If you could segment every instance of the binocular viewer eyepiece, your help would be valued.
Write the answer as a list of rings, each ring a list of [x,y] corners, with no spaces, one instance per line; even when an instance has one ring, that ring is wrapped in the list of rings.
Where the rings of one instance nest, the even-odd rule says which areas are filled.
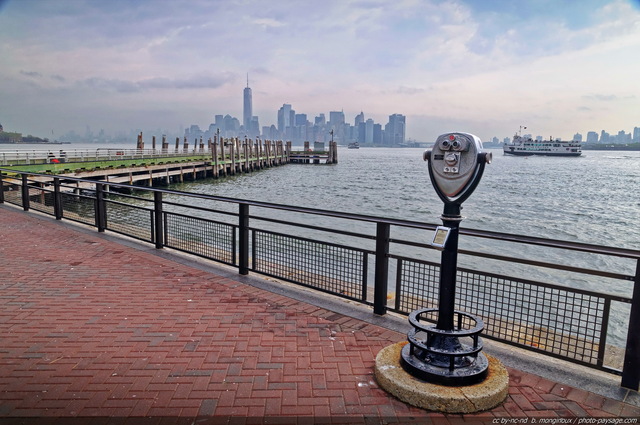
[[[469,150],[469,140],[461,135],[451,134],[447,135],[443,135],[438,138],[438,144],[439,148],[443,151],[447,151],[451,150],[460,152]]]
[[[469,133],[453,132],[444,134],[438,137],[433,148],[425,151],[423,156],[424,160],[429,162],[429,172],[432,183],[441,199],[445,202],[461,202],[468,197],[475,188],[481,177],[484,166],[492,161],[492,153],[483,151],[482,143],[478,137]]]

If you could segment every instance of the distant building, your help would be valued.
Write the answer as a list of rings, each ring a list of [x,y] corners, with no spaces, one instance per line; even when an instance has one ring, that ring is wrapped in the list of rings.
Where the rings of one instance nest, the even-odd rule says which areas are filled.
[[[576,133],[573,137],[572,141],[582,142],[582,134],[578,133]]]
[[[373,143],[374,123],[372,119],[370,118],[365,121],[365,138],[364,142],[368,144],[372,144]]]
[[[260,132],[259,134],[260,129],[259,120],[258,116],[252,116],[249,129],[248,130],[248,135],[253,138],[254,137],[259,136]]]
[[[597,132],[591,131],[590,130],[587,134],[587,137],[586,142],[589,143],[598,143],[598,136]]]
[[[620,130],[616,138],[616,143],[624,144],[625,143],[629,143],[630,139],[631,139],[630,134],[627,134],[624,130]]]
[[[375,123],[373,127],[373,141],[374,145],[379,145],[383,144],[384,140],[384,132],[382,128],[382,126],[383,125]]]
[[[389,122],[385,125],[384,134],[385,140],[385,144],[395,146],[403,145],[405,142],[406,116],[399,114],[394,114],[389,116]]]
[[[348,138],[345,129],[345,116],[343,111],[329,111],[329,120],[328,124],[331,130],[333,130],[334,139],[339,142],[345,142]]]
[[[292,118],[292,113],[295,118],[295,111],[292,110],[292,106],[289,104],[284,104],[278,111],[278,115],[277,117],[278,121],[277,126],[278,130],[282,135],[286,134],[286,129],[291,127],[293,119]]]
[[[247,86],[244,90],[243,99],[243,124],[245,132],[252,133],[251,129],[252,129],[253,110],[252,105],[252,93],[248,80],[248,74],[247,76]]]
[[[345,122],[345,116],[343,111],[331,111],[329,114],[329,124],[332,126],[337,127],[343,125]]]
[[[640,141],[640,127],[634,127],[633,131],[633,135],[632,140],[634,143],[639,143]],[[2,131],[2,127],[0,124],[0,131]]]

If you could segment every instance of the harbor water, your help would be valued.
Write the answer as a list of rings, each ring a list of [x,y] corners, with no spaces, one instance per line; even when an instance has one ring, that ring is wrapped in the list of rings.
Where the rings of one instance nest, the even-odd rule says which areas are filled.
[[[463,205],[464,227],[634,249],[639,249],[640,228],[637,224],[640,214],[640,151],[588,151],[576,158],[544,157],[516,157],[505,155],[499,150],[488,150],[493,152],[493,162],[487,166],[481,182],[475,192]],[[209,180],[176,185],[181,190],[245,199],[432,223],[439,223],[443,205],[430,184],[426,162],[422,160],[423,149],[360,148],[339,150],[339,165],[291,165],[218,180]]]

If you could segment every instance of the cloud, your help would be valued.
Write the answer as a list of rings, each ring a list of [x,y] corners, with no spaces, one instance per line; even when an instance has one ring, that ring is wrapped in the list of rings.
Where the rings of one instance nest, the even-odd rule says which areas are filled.
[[[256,18],[251,20],[251,25],[256,25],[262,28],[263,29],[278,28],[286,26],[286,24],[275,19],[269,18]]]
[[[397,88],[397,93],[401,94],[414,95],[423,94],[428,91],[427,90],[423,88],[413,87],[401,86]]]
[[[37,78],[41,78],[42,76],[42,74],[38,72],[32,71],[28,71],[20,70],[20,74],[28,77]]]
[[[620,101],[633,100],[637,99],[637,96],[633,95],[629,95],[629,94],[621,96],[613,94],[590,94],[582,97],[586,100],[592,100],[600,102],[616,102]]]
[[[78,83],[94,90],[118,92],[119,93],[132,93],[157,90],[194,90],[215,89],[235,79],[232,73],[224,73],[219,75],[200,75],[183,78],[178,78],[156,77],[143,80],[133,81],[96,77],[88,78]]]
[[[618,96],[617,96],[613,94],[606,95],[598,94],[593,94],[589,95],[583,96],[584,99],[608,102],[618,100]]]

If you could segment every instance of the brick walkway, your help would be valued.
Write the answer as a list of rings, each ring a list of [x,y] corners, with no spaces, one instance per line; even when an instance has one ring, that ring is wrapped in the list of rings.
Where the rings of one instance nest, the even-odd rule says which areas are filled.
[[[496,418],[569,417],[640,417],[640,408],[510,368],[510,396],[501,407],[474,415],[445,415],[410,407],[379,388],[373,375],[374,358],[380,348],[405,339],[406,335],[226,278],[110,240],[95,232],[89,232],[7,206],[0,206],[0,423],[24,423],[12,418],[135,417],[156,417],[165,422],[171,419],[215,416],[225,423],[232,417],[270,418],[271,423],[290,423],[285,419],[313,418],[336,422],[421,422],[425,417],[442,424],[461,422],[491,423]]]

